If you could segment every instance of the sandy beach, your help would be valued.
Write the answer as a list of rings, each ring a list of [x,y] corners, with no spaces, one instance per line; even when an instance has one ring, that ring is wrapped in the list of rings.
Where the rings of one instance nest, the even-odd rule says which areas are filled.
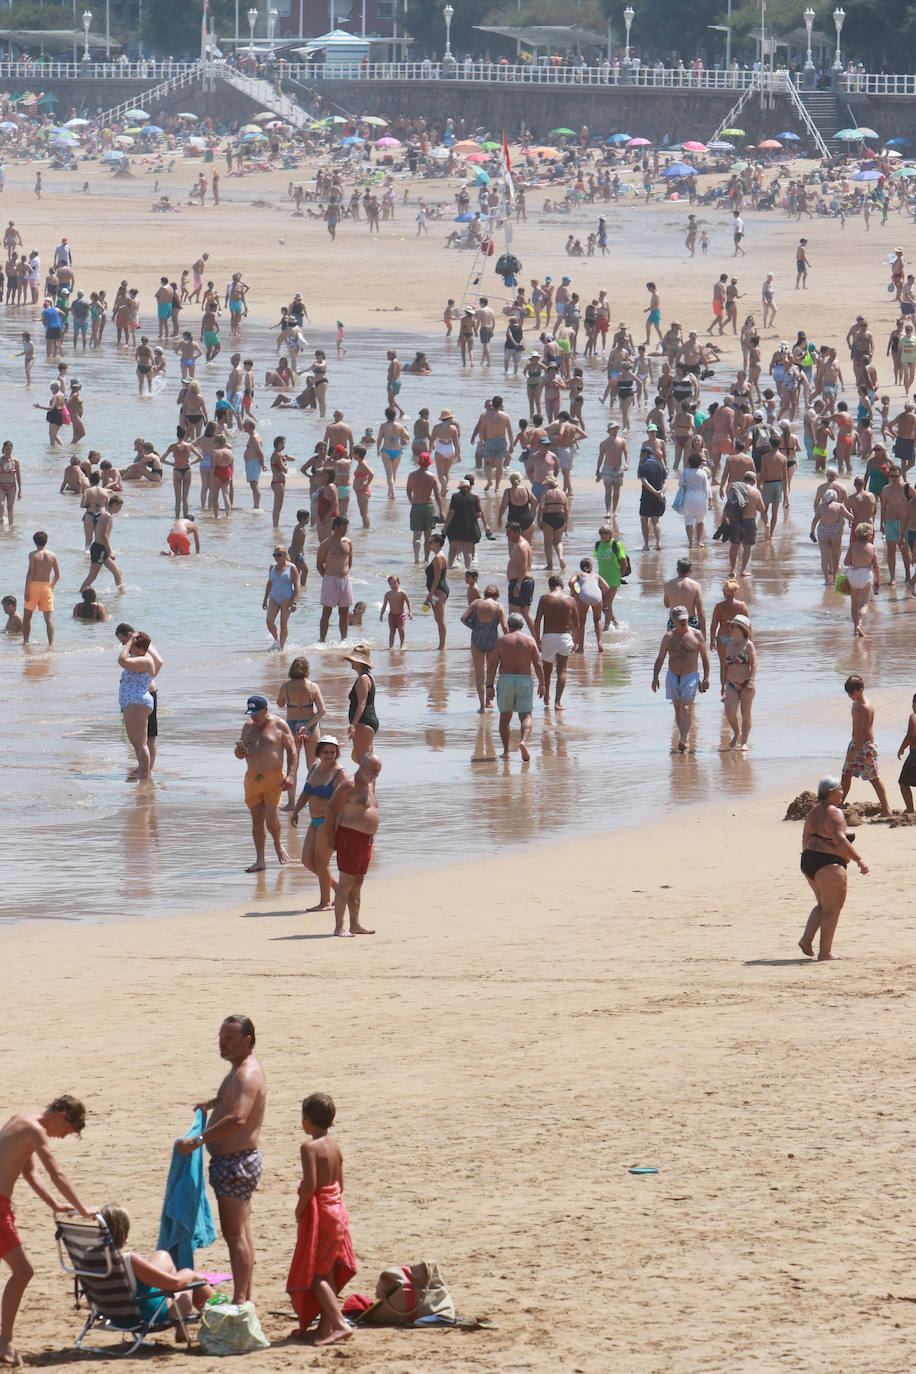
[[[797,865],[801,826],[780,821],[785,799],[767,797],[739,809],[694,807],[680,818],[596,843],[548,844],[517,866],[489,856],[412,881],[369,881],[369,903],[378,936],[344,943],[326,937],[323,920],[268,901],[208,917],[73,928],[50,922],[3,935],[6,981],[17,988],[16,1019],[30,1029],[8,1061],[5,1098],[16,1105],[64,1088],[84,1095],[91,1117],[81,1142],[63,1142],[57,1154],[84,1198],[97,1205],[115,1198],[132,1211],[137,1244],[154,1242],[171,1138],[189,1125],[188,1105],[215,1085],[217,1022],[231,1008],[253,1016],[269,1085],[264,1182],[253,1203],[258,1310],[275,1348],[250,1360],[264,1370],[343,1359],[353,1369],[725,1371],[840,1369],[887,1374],[905,1367],[914,1328],[904,1176],[908,1080],[899,1060],[916,940],[896,896],[911,832],[869,824],[858,835],[871,875],[853,876],[836,946],[849,962],[815,966],[794,948],[810,899]],[[292,1328],[284,1293],[298,1165],[298,1100],[318,1088],[335,1093],[359,1271],[352,1288],[367,1293],[388,1263],[437,1258],[462,1315],[491,1317],[493,1332],[359,1332],[338,1355],[318,1355],[284,1342]],[[56,1271],[48,1210],[20,1187],[17,1214],[38,1271],[21,1316],[20,1348],[53,1364],[77,1330],[66,1279]],[[197,1263],[218,1270],[227,1260],[220,1240]],[[631,1176],[631,1165],[655,1165],[657,1176]]]
[[[912,834],[867,824],[857,840],[873,871],[854,875],[835,947],[849,962],[817,967],[795,949],[811,900],[798,866],[801,826],[781,821],[788,800],[839,762],[848,736],[847,702],[834,688],[851,669],[866,670],[878,709],[884,779],[898,807],[891,744],[901,737],[912,688],[908,599],[885,597],[876,615],[888,636],[853,648],[847,609],[825,606],[817,576],[800,590],[813,609],[782,641],[773,625],[768,685],[759,698],[761,753],[748,767],[677,774],[667,755],[670,708],[625,720],[630,742],[654,732],[649,766],[637,754],[610,823],[594,790],[577,803],[574,773],[552,808],[526,813],[527,848],[501,850],[502,813],[529,805],[523,789],[490,787],[482,825],[460,792],[441,791],[455,829],[447,853],[428,840],[426,788],[379,789],[384,840],[387,807],[418,834],[412,872],[369,873],[364,914],[379,934],[351,942],[329,939],[327,914],[304,916],[300,886],[268,881],[214,912],[192,876],[194,910],[146,920],[181,903],[181,882],[164,890],[141,856],[158,832],[113,786],[114,762],[92,777],[74,743],[55,753],[53,719],[43,706],[21,823],[53,869],[55,832],[41,811],[57,772],[85,780],[86,867],[54,873],[59,902],[25,925],[7,904],[0,939],[17,1036],[6,1064],[6,1113],[74,1091],[91,1114],[82,1142],[63,1141],[56,1154],[84,1199],[128,1206],[138,1246],[154,1244],[171,1140],[190,1126],[190,1105],[218,1084],[217,1026],[229,1011],[252,1016],[269,1085],[264,1184],[254,1203],[257,1308],[274,1347],[250,1362],[263,1370],[344,1361],[353,1369],[742,1374],[750,1370],[900,1374],[916,1329],[903,1175],[909,1081],[900,1062],[916,941],[900,897]],[[443,250],[449,220],[416,241],[415,193],[377,240],[345,223],[333,245],[320,221],[293,219],[285,172],[222,182],[222,206],[151,215],[152,175],[115,183],[104,173],[46,175],[42,202],[32,196],[33,169],[10,167],[0,209],[47,258],[63,232],[72,239],[79,284],[113,291],[122,276],[141,287],[145,326],[160,272],[176,273],[206,250],[217,282],[242,269],[251,288],[251,328],[271,326],[295,289],[307,298],[313,346],[328,346],[340,317],[367,391],[335,393],[332,349],[329,408],[341,404],[355,424],[377,423],[384,397],[384,330],[396,330],[401,357],[435,339],[447,297],[461,298],[473,256]],[[817,342],[840,346],[855,312],[866,308],[881,358],[893,317],[886,261],[903,223],[788,222],[781,214],[747,214],[746,258],[733,262],[728,215],[701,210],[712,232],[710,257],[685,260],[682,204],[609,206],[610,258],[566,259],[567,233],[589,229],[604,205],[541,220],[536,189],[512,245],[529,277],[569,272],[584,299],[607,287],[613,315],[639,330],[649,278],[659,283],[664,321],[707,325],[714,278],[734,270],[741,282],[739,317],[760,311],[760,282],[774,270],[780,314],[763,350],[804,327]],[[294,1321],[283,1290],[294,1234],[301,1096],[317,1089],[335,1095],[359,1272],[352,1288],[369,1294],[387,1264],[435,1257],[463,1316],[490,1316],[495,1331],[363,1332],[330,1356],[285,1341]],[[49,1211],[20,1183],[14,1203],[36,1273],[17,1324],[17,1346],[37,1364],[63,1363],[80,1326],[54,1252]],[[186,867],[248,856],[250,840],[237,777],[221,756],[219,783],[232,808],[211,845],[217,803],[207,797]],[[231,740],[253,668],[231,645],[206,704],[219,710],[192,761],[201,769],[216,738]],[[652,627],[623,649],[605,681],[643,696],[663,623],[654,604]],[[0,548],[4,584],[20,589],[27,536],[45,514],[24,501]],[[59,687],[42,663],[14,676],[3,656],[4,701]],[[110,841],[129,850],[130,863],[90,868],[92,809]],[[513,415],[524,412],[523,383],[506,384],[497,357],[491,373],[474,369],[479,397],[504,389]],[[92,892],[105,917],[98,925],[67,920],[67,884]],[[580,718],[578,748],[595,750],[613,792],[615,755],[628,741],[588,740]],[[667,521],[665,561],[645,574],[653,588],[684,547],[682,525]],[[795,243],[809,237],[809,291],[793,292]],[[107,349],[110,385],[132,395],[132,367]],[[807,539],[810,480],[801,481],[794,544]],[[183,164],[159,182],[177,201],[194,177]],[[452,199],[454,183],[423,182],[426,203]],[[453,374],[441,368],[429,396],[446,406]],[[43,441],[39,421],[16,441],[24,458]],[[803,647],[825,668],[805,694]],[[198,1260],[208,1270],[227,1267],[221,1240]],[[599,425],[597,374],[590,374],[586,415]],[[704,746],[715,740],[718,701],[707,700]],[[570,814],[588,838],[556,841]],[[718,556],[702,573],[711,594],[723,576]],[[780,702],[780,663],[790,663],[792,694]],[[136,431],[135,406],[121,423],[126,448]],[[32,391],[43,399],[47,368],[38,361]],[[552,738],[550,764],[560,772],[567,753]],[[736,341],[725,341],[726,366],[741,360]],[[654,818],[627,829],[627,808]],[[789,575],[770,566],[774,596]],[[658,1175],[631,1176],[632,1165],[657,1166]],[[363,360],[360,331],[379,348]],[[3,338],[30,324],[22,310]]]

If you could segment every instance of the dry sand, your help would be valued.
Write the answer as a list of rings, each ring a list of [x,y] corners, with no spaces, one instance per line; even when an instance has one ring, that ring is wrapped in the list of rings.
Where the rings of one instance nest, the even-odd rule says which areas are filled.
[[[269,1084],[264,1183],[255,1200],[256,1296],[267,1334],[280,1344],[251,1362],[264,1370],[344,1358],[353,1369],[718,1371],[751,1369],[901,1371],[915,1326],[905,1165],[910,1075],[902,1066],[916,939],[897,897],[909,832],[867,825],[857,841],[873,872],[850,877],[851,895],[836,944],[849,963],[812,965],[794,947],[811,901],[797,865],[801,826],[779,820],[787,798],[772,798],[735,810],[693,808],[675,822],[502,859],[483,858],[412,881],[369,882],[364,912],[379,934],[347,943],[327,937],[327,915],[303,916],[269,893],[245,909],[196,918],[75,927],[55,922],[3,934],[4,972],[23,1034],[6,1064],[4,1098],[12,1107],[70,1089],[86,1097],[91,1122],[81,1142],[63,1141],[57,1152],[85,1201],[128,1205],[138,1245],[154,1243],[171,1139],[190,1124],[189,1105],[219,1081],[216,1033],[222,1014],[239,1009],[253,1016]],[[316,1088],[336,1095],[359,1272],[353,1288],[367,1292],[388,1263],[436,1257],[463,1315],[490,1315],[496,1332],[359,1332],[341,1356],[313,1354],[283,1343],[291,1327],[284,1296],[298,1165],[298,1100]],[[23,1186],[17,1212],[38,1272],[20,1319],[20,1347],[52,1363],[77,1332],[66,1280],[55,1271],[49,1213]],[[198,1260],[216,1269],[227,1263],[221,1240]],[[629,1165],[657,1165],[657,1176],[632,1177]]]
[[[327,939],[328,916],[305,917],[268,887],[247,908],[194,918],[74,927],[57,920],[2,932],[9,1030],[3,1100],[10,1111],[70,1089],[87,1099],[91,1122],[82,1142],[63,1142],[57,1153],[86,1201],[128,1205],[138,1246],[154,1244],[171,1139],[190,1125],[189,1105],[218,1082],[217,1024],[231,1010],[253,1016],[270,1087],[265,1180],[254,1206],[259,1312],[276,1347],[248,1362],[260,1370],[344,1361],[353,1369],[524,1371],[899,1371],[910,1367],[914,1327],[906,1158],[910,1077],[901,1063],[916,941],[899,896],[910,833],[870,825],[859,836],[872,875],[854,875],[836,946],[850,962],[816,967],[794,947],[811,901],[798,869],[800,826],[780,822],[788,795],[719,810],[694,807],[656,827],[504,858],[469,825],[473,861],[408,881],[368,881],[365,915],[380,934],[348,943]],[[147,307],[160,270],[174,272],[208,249],[217,281],[239,266],[252,286],[252,309],[264,318],[300,288],[320,329],[344,317],[351,337],[382,322],[429,330],[466,275],[468,257],[443,252],[437,226],[418,246],[410,209],[374,244],[363,227],[344,226],[334,246],[321,226],[250,202],[285,190],[287,175],[222,181],[226,205],[167,218],[149,214],[150,193],[92,178],[107,194],[78,195],[76,178],[49,173],[43,202],[31,198],[32,169],[10,169],[2,208],[44,252],[66,231],[73,241],[82,284],[114,286],[122,274],[141,285]],[[330,1356],[282,1343],[292,1324],[283,1288],[293,1242],[301,1096],[320,1087],[336,1095],[359,1272],[353,1288],[370,1293],[384,1265],[430,1256],[439,1260],[462,1314],[492,1316],[496,1332],[366,1332]],[[781,335],[803,326],[821,342],[838,342],[861,304],[880,301],[876,338],[890,318],[883,256],[900,230],[805,223],[813,269],[802,313],[791,288],[797,227],[776,216],[748,216],[748,257],[737,266],[752,311],[766,270],[778,272]],[[705,324],[713,277],[731,266],[728,218],[715,215],[714,256],[684,263],[680,230],[687,207],[613,210],[613,257],[574,262],[571,273],[586,294],[608,284],[615,316],[637,320],[648,276],[662,288],[663,318]],[[41,1363],[58,1363],[78,1330],[66,1281],[56,1270],[48,1211],[20,1185],[18,1216],[38,1272],[19,1319],[18,1345]],[[562,273],[565,234],[594,220],[586,210],[570,222],[530,223],[515,240],[524,276]],[[99,885],[131,911],[119,874],[100,873]],[[227,1263],[221,1240],[200,1261],[210,1269]],[[162,184],[172,192],[192,179],[185,167]],[[630,1176],[634,1164],[658,1165],[656,1177]]]

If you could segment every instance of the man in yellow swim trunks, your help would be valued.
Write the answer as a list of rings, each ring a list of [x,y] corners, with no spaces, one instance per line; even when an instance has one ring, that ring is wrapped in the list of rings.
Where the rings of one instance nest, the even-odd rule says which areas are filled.
[[[25,585],[23,625],[23,644],[29,643],[32,615],[37,610],[44,614],[49,647],[53,644],[54,634],[53,609],[54,599],[52,590],[61,577],[57,556],[47,548],[48,535],[43,531],[38,531],[32,536],[36,548],[29,556]]]
[[[279,805],[285,787],[295,787],[295,772],[297,757],[295,741],[286,721],[270,714],[267,699],[261,695],[253,695],[248,698],[246,709],[247,721],[235,746],[235,757],[246,760],[247,768],[244,784],[246,806],[250,809],[256,860],[245,872],[258,872],[266,869],[265,856],[266,832],[270,833],[279,862],[282,866],[289,862],[289,856],[282,844]]]

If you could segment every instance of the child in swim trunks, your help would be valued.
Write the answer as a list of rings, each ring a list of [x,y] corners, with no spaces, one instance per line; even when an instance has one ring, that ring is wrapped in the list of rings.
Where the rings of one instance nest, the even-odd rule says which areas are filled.
[[[411,607],[408,594],[401,589],[399,578],[395,575],[390,575],[387,580],[389,589],[386,593],[381,607],[379,619],[381,623],[387,610],[389,631],[389,649],[394,646],[395,636],[399,636],[399,644],[402,649],[405,643],[405,629],[407,618],[413,619]]]

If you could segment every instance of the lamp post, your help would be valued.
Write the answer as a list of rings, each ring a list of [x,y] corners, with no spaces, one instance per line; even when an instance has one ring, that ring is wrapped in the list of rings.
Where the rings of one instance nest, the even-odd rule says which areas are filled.
[[[807,50],[803,76],[805,89],[814,89],[816,82],[816,76],[812,53],[812,30],[816,14],[810,6],[805,9],[803,16],[807,33]]]
[[[89,38],[89,33],[92,20],[92,13],[86,9],[82,16],[82,24],[84,31],[84,47],[83,58],[86,62],[90,59]]]
[[[443,63],[451,65],[454,61],[450,46],[450,29],[454,11],[452,5],[447,3],[443,10],[446,29],[446,41],[443,59]]]
[[[269,8],[267,17],[268,25],[268,39],[271,55],[273,54],[275,30],[279,14],[276,8]]]
[[[621,80],[622,84],[630,84],[632,80],[632,66],[630,52],[630,32],[635,13],[631,5],[627,5],[623,13],[625,28],[625,47],[624,60],[622,65]]]
[[[106,24],[105,42],[106,62],[110,62],[111,53],[110,50],[110,0],[106,0],[105,16]]]
[[[836,7],[833,13],[833,18],[836,31],[836,44],[835,59],[833,65],[833,69],[836,73],[842,70],[841,51],[841,34],[846,15],[842,7]]]
[[[258,18],[258,10],[253,7],[246,12],[250,30],[250,37],[249,50],[252,55],[254,54],[254,33]]]

